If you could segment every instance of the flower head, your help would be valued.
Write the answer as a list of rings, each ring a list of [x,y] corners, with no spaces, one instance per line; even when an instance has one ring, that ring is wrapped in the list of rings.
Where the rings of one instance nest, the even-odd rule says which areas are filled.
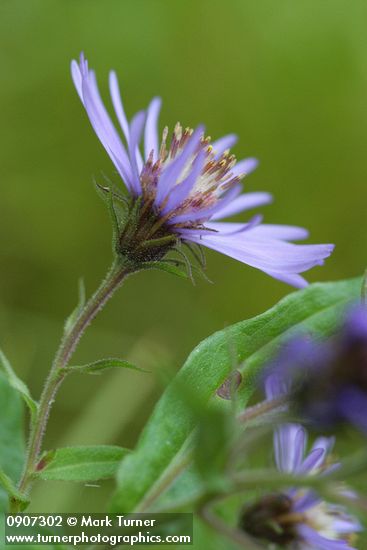
[[[289,394],[291,408],[314,428],[321,429],[336,429],[339,425],[352,424],[367,434],[367,312],[365,307],[357,306],[348,312],[340,329],[329,339],[321,343],[310,339],[296,338],[284,348],[272,366],[266,380],[267,394],[277,398],[280,394]]]
[[[333,245],[298,245],[287,242],[307,237],[307,231],[299,227],[261,224],[262,216],[255,216],[245,223],[225,223],[220,220],[238,213],[269,203],[272,195],[262,192],[242,194],[241,180],[256,168],[257,161],[251,157],[238,161],[229,150],[237,141],[236,135],[228,135],[211,143],[211,139],[204,136],[204,128],[200,126],[194,130],[176,125],[170,139],[167,127],[159,140],[158,122],[161,100],[155,97],[146,110],[138,112],[129,124],[122,103],[116,74],[111,71],[109,81],[110,93],[116,116],[125,139],[125,145],[109,116],[100,97],[94,72],[89,69],[87,60],[81,55],[79,64],[74,60],[71,67],[74,83],[94,130],[110,157],[125,184],[131,198],[129,207],[133,214],[135,231],[121,231],[117,251],[135,261],[139,262],[159,260],[178,243],[204,245],[258,269],[278,279],[298,287],[305,286],[308,282],[299,274],[321,263],[332,253]],[[144,136],[144,150],[139,149]]]
[[[323,500],[312,490],[306,489],[291,488],[281,493],[276,493],[264,496],[256,502],[246,506],[242,511],[240,521],[240,527],[255,537],[295,550],[351,550],[351,545],[356,533],[360,531],[361,527],[358,521],[346,513],[343,507],[328,503]],[[274,447],[277,469],[281,472],[297,476],[327,475],[340,465],[331,463],[330,455],[335,439],[321,437],[316,440],[309,453],[306,455],[307,439],[307,433],[301,425],[288,423],[280,426],[274,433]]]

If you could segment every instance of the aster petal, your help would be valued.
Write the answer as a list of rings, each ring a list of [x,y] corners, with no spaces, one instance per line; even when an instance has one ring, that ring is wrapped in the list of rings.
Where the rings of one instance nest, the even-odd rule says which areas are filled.
[[[300,472],[303,473],[312,473],[318,470],[322,467],[325,466],[328,454],[330,453],[335,443],[335,437],[318,437],[315,441],[309,454],[306,458],[301,467]],[[327,475],[338,469],[340,467],[340,463],[335,463],[322,470],[321,475]]]
[[[334,519],[333,526],[336,532],[343,534],[348,533],[355,532],[359,532],[363,530],[362,525],[354,518],[346,514],[340,515],[340,512],[337,517]]]
[[[237,197],[240,192],[242,188],[241,185],[236,185],[227,191],[227,192],[216,204],[211,207],[197,210],[193,210],[173,217],[170,219],[170,223],[176,224],[177,223],[182,223],[211,218],[219,209],[225,206],[233,201],[235,197]]]
[[[148,108],[147,113],[147,118],[145,127],[144,140],[145,160],[148,160],[150,154],[153,150],[153,162],[157,161],[159,154],[158,126],[158,119],[161,107],[162,102],[160,98],[156,96],[151,102]]]
[[[302,461],[305,451],[307,440],[307,434],[303,427],[297,424],[286,423],[276,430],[274,434],[274,442],[275,458],[277,467],[280,471],[290,473],[297,473]]]
[[[256,208],[263,205],[271,203],[273,199],[272,195],[268,193],[264,192],[256,192],[250,193],[243,194],[236,198],[229,204],[225,205],[214,214],[212,215],[211,220],[217,220],[229,217],[249,209]]]
[[[262,224],[251,228],[251,235],[255,237],[285,240],[300,240],[308,237],[308,231],[303,228],[294,226],[267,224]],[[210,222],[205,223],[205,226],[221,233],[232,233],[242,231],[247,224],[228,222]]]
[[[100,96],[95,76],[93,72],[88,70],[87,62],[82,54],[80,60],[80,66],[74,60],[71,67],[72,77],[79,96],[87,112],[90,121],[99,139],[115,165],[120,175],[129,189],[131,191],[131,171],[129,159],[126,151],[110,118],[104,106]]]
[[[146,115],[144,111],[139,111],[133,118],[131,124],[130,131],[129,150],[130,160],[133,172],[133,180],[134,190],[137,194],[141,194],[141,185],[139,177],[139,168],[136,155],[136,151],[138,147],[141,137],[143,131],[145,120]]]
[[[313,491],[308,491],[300,497],[297,496],[293,506],[293,510],[298,513],[303,513],[312,508],[316,506],[322,502],[321,498]]]
[[[326,538],[322,536],[316,531],[307,525],[305,524],[300,524],[297,529],[299,533],[304,539],[313,548],[316,550],[353,550],[353,548],[346,542],[342,540],[334,540]]]
[[[129,143],[130,135],[130,131],[128,121],[124,110],[119,87],[117,75],[116,75],[115,71],[111,71],[109,75],[109,85],[111,97],[115,112],[119,122],[122,130],[125,136],[126,142]]]
[[[292,286],[299,289],[306,288],[309,284],[305,278],[300,275],[295,273],[287,274],[281,274],[267,270],[263,270],[266,274],[274,278]]]
[[[127,144],[129,144],[130,138],[130,130],[126,115],[124,110],[119,87],[117,76],[115,72],[111,71],[109,75],[109,81],[110,91],[111,97],[115,111],[121,127],[125,136]],[[143,161],[138,147],[136,147],[135,157],[139,172],[141,171],[143,165]]]
[[[321,448],[317,448],[312,450],[300,466],[299,471],[300,474],[307,474],[312,472],[320,468],[324,462],[326,455],[325,450]]]
[[[260,226],[256,227],[252,233],[253,236],[264,238],[271,238],[290,241],[300,240],[307,239],[309,235],[308,230],[304,228],[296,226],[272,224],[261,224]]]
[[[264,271],[282,274],[293,274],[305,271],[317,265],[322,265],[324,259],[330,255],[334,247],[331,245],[298,245],[276,240],[255,239],[251,238],[251,232],[247,232],[246,238],[236,236],[238,235],[221,236],[217,234],[203,235],[199,237],[193,236],[186,237],[192,241],[225,254],[237,260]]]
[[[330,453],[332,450],[335,444],[335,437],[331,436],[333,437],[318,437],[315,441],[313,445],[312,449],[316,449],[320,448],[323,449],[326,454]]]
[[[265,393],[267,399],[275,399],[279,397],[287,394],[290,388],[290,383],[284,377],[277,374],[278,373],[274,373],[267,376],[265,380]]]
[[[223,153],[223,152],[232,147],[237,143],[238,139],[237,135],[233,134],[229,134],[217,140],[212,143],[213,151],[215,154],[216,158],[219,158]]]
[[[131,184],[131,168],[126,151],[114,126],[104,106],[100,96],[94,71],[90,71],[89,77],[92,91],[96,105],[98,110],[102,116],[101,120],[106,129],[106,137],[110,144],[111,151],[113,155],[112,158],[117,169],[121,172],[121,166],[128,176]],[[86,109],[89,114],[91,111],[91,104],[89,103],[88,92],[87,93],[87,97],[84,92],[86,104]],[[83,91],[84,89],[84,81],[83,83]]]
[[[306,450],[307,440],[307,432],[303,427],[299,425],[298,427],[298,431],[296,432],[293,444],[293,456],[292,460],[288,459],[289,461],[289,467],[293,469],[289,471],[297,472],[297,474],[301,464]]]
[[[191,171],[187,178],[183,181],[173,187],[168,196],[166,204],[162,210],[162,214],[164,215],[172,210],[176,209],[188,196],[193,188],[200,174],[204,164],[206,156],[204,151],[201,151],[197,156],[193,163]]]
[[[216,222],[205,222],[205,228],[206,228],[217,233],[228,235],[241,233],[250,229],[262,222],[263,216],[261,215],[257,215],[252,218],[250,222],[244,223],[238,223]],[[202,230],[200,234],[205,234],[205,231],[206,230]],[[254,218],[257,221],[254,225]],[[206,232],[208,235],[208,230]]]
[[[160,206],[163,201],[171,189],[176,183],[186,164],[194,153],[204,132],[204,126],[199,126],[192,135],[183,150],[167,167],[163,172],[158,181],[155,202],[156,206]]]
[[[237,162],[231,171],[234,176],[237,176],[242,177],[249,174],[254,171],[257,167],[259,163],[257,159],[255,158],[247,158]]]
[[[179,231],[182,235],[188,234],[200,236],[201,235],[209,235],[213,233],[220,233],[224,235],[232,235],[242,233],[251,230],[261,224],[263,217],[261,214],[256,214],[246,223],[211,223],[205,222],[205,226],[196,228],[197,227],[187,228],[180,228]]]
[[[71,71],[73,82],[79,96],[79,97],[83,104],[84,104],[84,102],[82,90],[82,79],[80,69],[78,64],[76,60],[72,60],[71,63]]]

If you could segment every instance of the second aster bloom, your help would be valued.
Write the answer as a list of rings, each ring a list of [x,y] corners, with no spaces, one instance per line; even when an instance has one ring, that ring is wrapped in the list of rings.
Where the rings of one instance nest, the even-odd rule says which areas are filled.
[[[354,537],[361,529],[359,522],[347,513],[344,508],[324,501],[313,490],[295,488],[267,495],[243,508],[239,523],[239,527],[255,537],[268,542],[278,544],[283,548],[288,548],[292,550],[351,550]],[[297,476],[320,475],[326,475],[339,465],[330,463],[330,453],[334,443],[334,439],[321,437],[316,440],[309,453],[306,453],[307,443],[307,433],[301,425],[288,423],[277,428],[274,437],[274,449],[277,469],[281,472]]]
[[[295,338],[284,347],[268,371],[265,385],[268,396],[288,395],[290,410],[314,428],[319,430],[336,429],[341,425],[352,424],[367,435],[367,312],[365,306],[356,306],[347,312],[339,329],[334,335],[322,342],[309,338]]]
[[[229,150],[237,141],[236,135],[228,135],[213,142],[204,135],[204,128],[200,126],[194,130],[176,125],[170,139],[167,127],[159,140],[158,122],[161,100],[155,97],[146,110],[140,111],[128,122],[121,99],[117,78],[114,72],[110,73],[109,84],[111,97],[116,116],[125,139],[124,144],[100,97],[94,72],[89,69],[87,60],[81,55],[79,64],[73,60],[71,69],[74,83],[94,130],[113,162],[129,193],[134,214],[134,231],[122,232],[117,251],[137,263],[161,260],[177,243],[203,245],[263,271],[275,278],[297,287],[304,287],[308,282],[299,274],[321,263],[332,253],[333,245],[299,245],[287,242],[306,238],[308,234],[305,229],[291,226],[261,224],[262,216],[254,216],[245,223],[229,223],[221,221],[230,216],[269,203],[272,197],[269,193],[257,192],[243,194],[241,180],[256,168],[257,161],[251,157],[238,161]]]

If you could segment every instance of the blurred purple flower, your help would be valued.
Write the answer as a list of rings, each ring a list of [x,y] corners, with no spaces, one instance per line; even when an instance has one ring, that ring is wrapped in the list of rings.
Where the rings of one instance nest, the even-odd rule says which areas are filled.
[[[107,152],[124,182],[131,197],[135,198],[142,197],[142,208],[156,218],[152,237],[175,236],[183,243],[194,243],[208,247],[261,270],[275,278],[297,287],[305,287],[307,283],[300,273],[322,263],[333,251],[333,245],[298,245],[286,242],[307,238],[308,233],[305,229],[291,226],[262,224],[261,216],[255,216],[246,223],[222,223],[222,219],[271,202],[271,195],[264,192],[242,193],[241,180],[257,167],[257,159],[247,158],[237,162],[235,156],[229,153],[229,149],[237,142],[237,136],[230,134],[210,143],[210,138],[204,138],[204,128],[200,126],[193,130],[176,125],[170,143],[167,142],[168,128],[164,128],[162,139],[158,137],[158,117],[161,105],[160,98],[153,98],[146,111],[139,111],[129,123],[125,114],[115,72],[110,72],[109,85],[115,113],[125,138],[126,146],[122,141],[104,106],[98,90],[95,73],[88,68],[88,64],[82,53],[79,64],[73,60],[71,67],[73,81],[96,134]],[[144,135],[144,153],[140,149],[140,143]]]
[[[307,489],[293,488],[281,493],[276,493],[266,496],[243,510],[240,525],[252,535],[272,542],[284,545],[293,550],[352,550],[352,540],[357,532],[361,531],[361,526],[358,521],[347,513],[343,507],[330,504],[322,500],[313,490]],[[277,468],[280,472],[300,476],[326,475],[338,468],[340,464],[330,464],[329,456],[334,444],[334,438],[319,437],[316,441],[307,455],[307,433],[303,427],[298,424],[286,423],[276,429],[274,436],[275,459]],[[353,493],[344,491],[343,493],[353,498]]]
[[[364,306],[356,306],[347,313],[342,326],[336,334],[324,342],[319,342],[309,339],[296,338],[284,347],[271,367],[266,370],[265,388],[268,398],[274,398],[289,393],[291,409],[313,427],[322,430],[335,429],[342,424],[352,424],[367,435],[367,312]]]

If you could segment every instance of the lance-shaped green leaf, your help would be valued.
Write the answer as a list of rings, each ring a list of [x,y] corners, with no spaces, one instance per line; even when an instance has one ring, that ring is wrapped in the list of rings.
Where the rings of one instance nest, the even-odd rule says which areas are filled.
[[[88,364],[80,365],[73,366],[73,365],[63,368],[63,372],[68,373],[94,374],[95,375],[101,374],[104,370],[114,368],[125,368],[139,371],[143,372],[147,372],[128,361],[117,358],[106,358]]]
[[[31,396],[28,388],[24,382],[18,377],[12,368],[10,363],[3,352],[0,349],[0,369],[5,375],[9,383],[21,396],[25,402],[29,409],[31,414],[32,422],[34,422],[37,414],[38,408],[38,404]]]
[[[325,337],[332,332],[340,321],[342,313],[348,304],[360,298],[361,278],[333,283],[315,284],[303,290],[294,292],[286,297],[270,310],[252,319],[243,321],[216,333],[205,340],[192,352],[176,378],[164,392],[143,432],[135,451],[123,460],[118,473],[118,489],[113,499],[112,508],[117,511],[130,511],[147,508],[156,496],[168,487],[180,471],[181,452],[195,427],[195,417],[179,397],[177,389],[181,385],[195,389],[199,401],[204,408],[235,367],[241,372],[243,380],[238,392],[240,404],[244,406],[254,390],[257,372],[272,356],[278,347],[296,331],[306,331],[320,337]]]
[[[0,467],[3,473],[3,478],[2,487],[9,479],[14,486],[16,484],[20,476],[24,461],[25,447],[23,429],[24,406],[18,391],[13,388],[9,383],[4,374],[0,373],[0,401],[1,405],[0,418]],[[0,487],[0,512],[5,512],[8,507],[8,497],[6,491]],[[12,487],[9,484],[7,491]]]
[[[93,481],[113,477],[116,473],[119,464],[122,458],[129,452],[127,449],[116,446],[104,446],[90,446],[68,447],[46,452],[41,459],[37,468],[36,476],[46,480],[53,480],[83,482]]]
[[[86,300],[86,296],[85,287],[83,279],[80,279],[78,285],[78,303],[76,307],[65,321],[64,329],[65,333],[69,332],[75,323],[85,305]]]

